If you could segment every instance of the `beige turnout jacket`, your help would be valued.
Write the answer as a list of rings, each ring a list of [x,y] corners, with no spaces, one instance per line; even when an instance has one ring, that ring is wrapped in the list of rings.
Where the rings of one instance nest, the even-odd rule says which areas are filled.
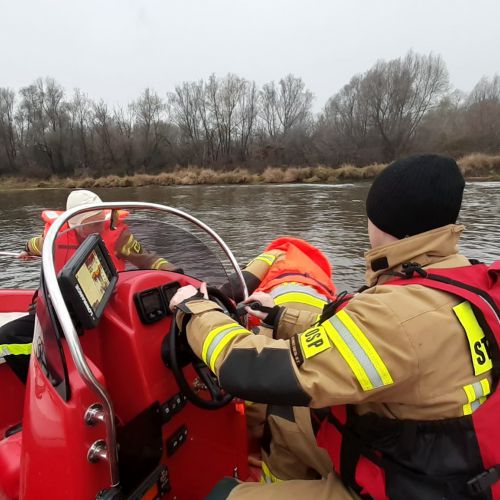
[[[458,306],[460,301],[454,296],[418,285],[399,286],[389,285],[379,286],[392,277],[384,275],[389,270],[399,270],[404,262],[418,262],[426,267],[444,268],[468,265],[467,259],[457,254],[457,244],[463,226],[449,225],[384,246],[367,253],[367,281],[372,287],[353,298],[345,308],[319,327],[313,327],[287,340],[252,334],[220,312],[217,304],[204,300],[193,300],[186,303],[193,314],[187,326],[188,340],[195,353],[218,375],[223,386],[233,394],[253,401],[315,407],[319,408],[346,403],[357,404],[360,412],[371,411],[394,418],[434,419],[459,416],[470,410],[469,405],[476,406],[489,391],[489,376],[488,365],[477,366]],[[374,270],[373,262],[387,261],[387,268]],[[468,388],[474,384],[474,395]]]
[[[366,276],[369,289],[355,296],[346,307],[320,325],[313,325],[318,314],[288,309],[282,318],[281,339],[274,339],[248,332],[219,311],[216,304],[203,300],[188,301],[187,305],[193,314],[187,326],[188,339],[192,348],[218,376],[223,387],[233,394],[253,401],[320,408],[343,404],[354,404],[358,413],[373,412],[390,418],[432,420],[462,416],[473,412],[490,393],[491,361],[485,349],[478,353],[473,347],[474,336],[481,335],[481,330],[468,304],[455,296],[419,285],[402,286],[383,284],[393,278],[386,273],[401,270],[404,263],[416,262],[427,268],[450,268],[470,265],[468,260],[457,253],[457,245],[463,226],[449,225],[377,248],[366,254]],[[307,324],[302,332],[287,338],[286,317],[290,327],[298,322]],[[336,492],[338,484],[330,479],[321,483],[326,487],[334,483]],[[247,487],[242,485],[234,490],[243,492]]]

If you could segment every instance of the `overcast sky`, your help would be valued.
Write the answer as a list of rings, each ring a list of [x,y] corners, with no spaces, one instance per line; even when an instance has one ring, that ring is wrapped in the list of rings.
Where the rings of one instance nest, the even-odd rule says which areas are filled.
[[[356,73],[364,72],[379,59],[402,57],[410,48],[417,52],[441,54],[447,64],[452,85],[468,92],[482,76],[500,73],[500,0],[154,0],[0,0],[0,85],[18,90],[40,76],[53,76],[68,92],[77,86],[94,99],[102,98],[111,105],[125,104],[138,96],[144,88],[151,87],[163,96],[181,82],[207,78],[212,72],[221,77],[230,72],[262,84],[290,73],[302,77],[315,96],[316,111]]]

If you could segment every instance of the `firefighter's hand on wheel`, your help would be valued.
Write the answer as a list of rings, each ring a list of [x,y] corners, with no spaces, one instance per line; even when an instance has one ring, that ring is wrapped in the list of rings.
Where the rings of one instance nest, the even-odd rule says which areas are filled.
[[[172,298],[169,305],[170,310],[174,311],[177,306],[189,298],[193,297],[199,293],[204,297],[202,298],[208,299],[207,289],[207,285],[203,282],[198,289],[191,285],[189,285],[179,288],[179,289]]]
[[[245,301],[245,303],[258,302],[264,307],[273,308],[275,305],[273,297],[271,295],[264,292],[255,292],[249,296]],[[268,312],[259,311],[249,307],[246,307],[245,309],[247,313],[260,319],[267,318]]]

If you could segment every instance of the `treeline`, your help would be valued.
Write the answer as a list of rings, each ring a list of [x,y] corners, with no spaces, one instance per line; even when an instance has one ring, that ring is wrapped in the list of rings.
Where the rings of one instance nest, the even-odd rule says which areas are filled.
[[[260,88],[254,83],[231,73],[222,79],[212,75],[206,81],[184,82],[163,96],[148,88],[137,99],[125,107],[111,109],[104,101],[94,102],[78,89],[69,95],[53,78],[39,79],[18,91],[0,87],[0,175],[37,177],[56,176],[92,176],[150,174],[190,165],[219,169],[241,166],[253,171],[263,171],[268,165],[365,165],[376,162],[387,162],[402,154],[424,151],[442,152],[456,157],[476,151],[491,153],[500,152],[500,76],[483,77],[468,95],[451,87],[445,62],[440,56],[409,53],[405,57],[389,61],[380,61],[363,74],[357,75],[329,100],[319,114],[312,113],[313,95],[299,76],[287,75],[277,83],[271,81]]]

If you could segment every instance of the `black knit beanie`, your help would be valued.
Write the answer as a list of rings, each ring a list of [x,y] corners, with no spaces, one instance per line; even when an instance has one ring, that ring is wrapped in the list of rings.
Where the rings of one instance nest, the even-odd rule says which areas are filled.
[[[465,182],[462,174],[456,162],[451,158],[438,155],[414,155],[393,162],[376,177],[369,191],[366,203],[366,209],[367,215],[374,225],[383,231],[400,239],[456,222],[460,210]]]

